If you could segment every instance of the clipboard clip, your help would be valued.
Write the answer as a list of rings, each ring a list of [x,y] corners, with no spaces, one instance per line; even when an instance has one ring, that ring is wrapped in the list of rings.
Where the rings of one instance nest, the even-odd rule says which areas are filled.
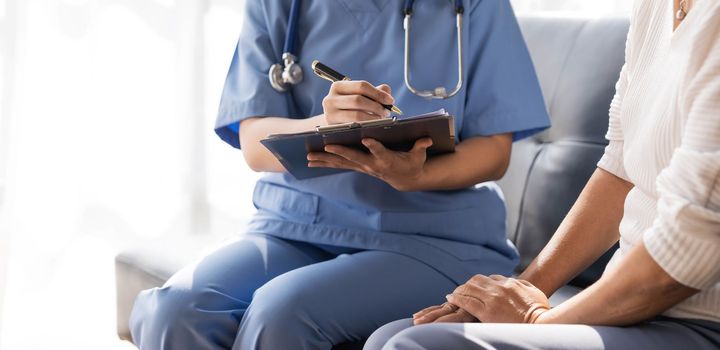
[[[316,126],[316,132],[321,133],[330,132],[353,129],[366,127],[391,125],[395,123],[396,119],[394,116],[389,118],[384,118],[366,121],[352,122],[336,124],[321,126]]]

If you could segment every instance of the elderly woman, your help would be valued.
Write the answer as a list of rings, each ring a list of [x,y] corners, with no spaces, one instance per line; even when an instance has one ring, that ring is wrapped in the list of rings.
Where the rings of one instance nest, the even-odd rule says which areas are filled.
[[[636,2],[626,46],[626,58],[610,108],[609,143],[595,173],[551,241],[529,267],[516,279],[499,276],[476,275],[447,296],[447,303],[427,308],[415,314],[412,320],[395,321],[375,332],[366,345],[366,349],[675,349],[720,349],[720,0],[642,0]],[[620,247],[599,281],[574,297],[554,308],[549,307],[548,297],[620,240]]]

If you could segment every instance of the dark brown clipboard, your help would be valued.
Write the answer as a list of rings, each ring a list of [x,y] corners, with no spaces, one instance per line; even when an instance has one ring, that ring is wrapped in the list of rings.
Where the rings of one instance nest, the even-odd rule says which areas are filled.
[[[372,138],[382,142],[385,147],[397,151],[409,151],[416,140],[425,137],[429,137],[433,140],[433,144],[428,150],[428,156],[453,152],[455,147],[455,137],[454,118],[443,111],[439,111],[430,114],[402,119],[383,119],[366,122],[339,124],[323,127],[318,127],[313,131],[290,134],[273,134],[260,141],[264,146],[269,149],[288,171],[297,179],[304,179],[339,173],[344,170],[323,168],[307,168],[307,152],[322,152],[325,146],[331,144],[341,145],[367,151],[360,141],[364,138]]]

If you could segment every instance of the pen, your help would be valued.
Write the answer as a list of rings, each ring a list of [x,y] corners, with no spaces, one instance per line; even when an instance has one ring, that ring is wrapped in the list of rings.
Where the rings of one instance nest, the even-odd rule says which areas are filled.
[[[325,65],[317,60],[314,60],[311,65],[313,71],[318,77],[322,78],[331,82],[342,81],[350,81],[350,78],[340,73]],[[403,113],[397,106],[391,105],[382,104],[383,107],[401,116]]]

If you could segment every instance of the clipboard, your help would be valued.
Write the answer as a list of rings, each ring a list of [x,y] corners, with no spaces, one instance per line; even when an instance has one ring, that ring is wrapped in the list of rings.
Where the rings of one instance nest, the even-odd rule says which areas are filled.
[[[429,137],[433,140],[433,144],[427,151],[429,156],[446,153],[454,152],[455,144],[454,118],[443,110],[416,116],[400,118],[386,118],[368,121],[319,126],[314,130],[305,132],[289,134],[273,134],[260,141],[281,163],[289,173],[297,179],[305,179],[345,172],[350,170],[323,168],[308,168],[307,153],[312,152],[323,152],[325,145],[334,144],[354,148],[365,152],[369,152],[361,142],[362,138],[372,138],[378,140],[387,148],[397,151],[409,151],[413,146],[416,140],[425,137]]]

